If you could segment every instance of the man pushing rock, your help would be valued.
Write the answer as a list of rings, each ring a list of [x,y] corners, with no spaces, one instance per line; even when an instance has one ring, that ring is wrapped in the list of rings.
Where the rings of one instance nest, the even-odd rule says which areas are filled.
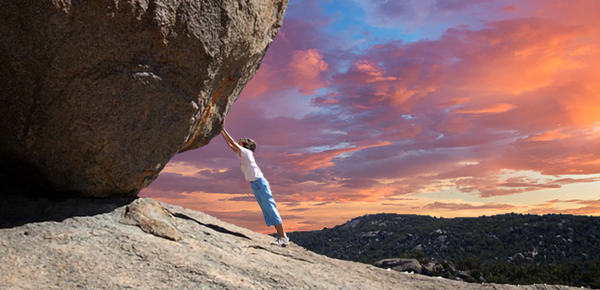
[[[277,231],[277,237],[276,244],[280,245],[284,247],[289,244],[289,240],[284,230],[282,221],[278,211],[268,183],[259,167],[256,164],[253,154],[256,148],[256,142],[248,138],[241,138],[237,144],[224,128],[220,130],[226,142],[233,151],[237,154],[240,159],[241,164],[241,168],[244,174],[246,181],[250,182],[254,194],[264,216],[267,226],[273,225]]]

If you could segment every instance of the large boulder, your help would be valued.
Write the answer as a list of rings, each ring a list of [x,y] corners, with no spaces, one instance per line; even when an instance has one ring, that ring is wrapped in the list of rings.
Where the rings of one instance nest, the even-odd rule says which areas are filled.
[[[220,130],[225,116],[242,89],[257,70],[270,44],[281,26],[288,0],[0,0],[0,119],[0,170],[15,177],[86,196],[135,195],[156,178],[159,172],[174,154],[206,145]]]

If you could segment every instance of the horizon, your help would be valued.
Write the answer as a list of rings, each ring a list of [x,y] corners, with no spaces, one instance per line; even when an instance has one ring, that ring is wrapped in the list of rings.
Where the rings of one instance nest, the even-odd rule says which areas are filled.
[[[361,216],[355,217],[341,224],[338,224],[331,227],[324,227],[320,229],[302,230],[292,231],[288,231],[288,235],[295,232],[316,232],[325,230],[334,229],[338,227],[343,226],[353,220],[373,215],[390,215],[411,216],[428,217],[434,219],[442,219],[446,220],[461,219],[468,219],[489,218],[503,216],[507,215],[528,216],[537,216],[541,217],[553,215],[559,216],[582,217],[596,218],[600,218],[600,216],[586,215],[579,215],[556,213],[537,214],[523,213],[507,213],[491,215],[487,215],[466,217],[454,217],[448,218],[440,216],[441,217],[427,215],[413,214],[391,213],[375,213],[373,214],[366,214]]]
[[[503,216],[507,215],[530,216],[537,216],[541,217],[553,215],[561,216],[582,217],[593,217],[600,218],[600,216],[588,215],[580,215],[557,213],[534,214],[526,213],[516,213],[512,212],[508,213],[503,213],[491,215],[471,216],[466,216],[446,217],[440,216],[422,215],[417,213],[413,214],[391,213],[382,212],[380,213],[373,213],[367,214],[352,218],[348,220],[341,224],[334,225],[333,227],[325,227],[321,229],[317,229],[307,230],[305,231],[319,231],[325,229],[335,228],[336,227],[341,226],[353,220],[369,216],[376,215],[389,215],[412,216],[429,217],[435,219],[470,219],[485,218]]]
[[[227,115],[226,128],[235,140],[245,137],[257,140],[256,161],[268,180],[287,231],[307,231],[333,227],[360,216],[382,212],[450,218],[465,218],[509,214],[562,214],[600,216],[600,68],[600,26],[597,22],[600,0],[463,0],[387,1],[295,0],[289,2],[281,29],[271,45],[257,73],[245,87]],[[275,229],[266,227],[259,207],[239,167],[239,160],[220,136],[216,136],[207,146],[175,155],[152,184],[138,195],[204,212],[227,222],[262,233],[272,233]]]

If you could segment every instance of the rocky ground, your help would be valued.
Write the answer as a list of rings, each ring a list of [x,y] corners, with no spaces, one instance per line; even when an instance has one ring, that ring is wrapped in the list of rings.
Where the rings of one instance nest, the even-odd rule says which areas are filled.
[[[0,242],[0,289],[436,289],[502,289],[578,289],[573,287],[537,285],[519,286],[515,285],[475,284],[386,270],[359,263],[338,260],[319,255],[293,244],[283,247],[272,244],[273,238],[223,222],[206,214],[148,199],[138,199],[133,202],[115,199],[104,201],[84,199],[54,201],[36,200],[0,204]],[[34,215],[44,221],[30,222]],[[21,216],[26,219],[9,218],[8,212],[12,217]]]

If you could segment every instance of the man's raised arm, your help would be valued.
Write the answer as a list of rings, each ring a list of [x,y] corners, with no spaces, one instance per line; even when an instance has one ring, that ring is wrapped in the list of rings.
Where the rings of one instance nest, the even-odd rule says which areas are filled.
[[[240,155],[241,149],[240,150],[240,145],[228,134],[224,127],[223,127],[221,131],[222,134],[226,142],[233,151],[238,155]]]

